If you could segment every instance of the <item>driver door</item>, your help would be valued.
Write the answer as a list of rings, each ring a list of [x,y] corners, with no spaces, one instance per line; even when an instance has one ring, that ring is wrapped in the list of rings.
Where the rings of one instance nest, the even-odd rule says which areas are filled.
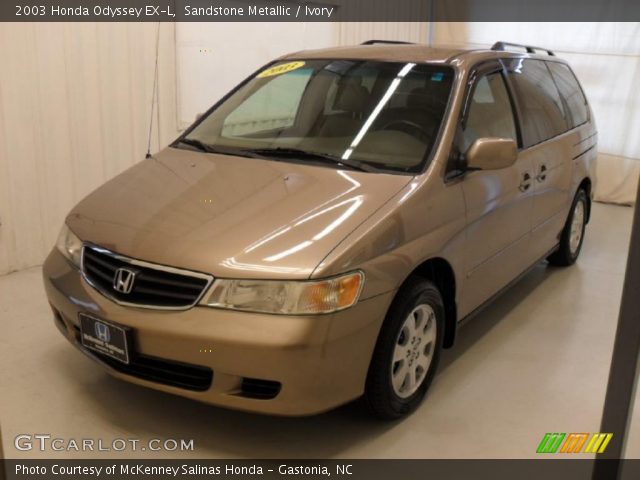
[[[533,165],[530,157],[519,155],[517,161],[510,167],[494,170],[467,171],[461,181],[466,210],[465,283],[461,313],[466,314],[478,307],[507,285],[531,264],[530,246],[531,224],[533,201]],[[456,146],[459,152],[465,152],[479,138],[497,137],[514,139],[520,144],[515,112],[502,66],[492,62],[471,74],[466,104],[456,140]]]

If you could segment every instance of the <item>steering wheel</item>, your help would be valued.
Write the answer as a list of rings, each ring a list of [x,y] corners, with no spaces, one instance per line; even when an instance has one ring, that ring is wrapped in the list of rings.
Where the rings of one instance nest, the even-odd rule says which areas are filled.
[[[431,136],[425,127],[418,124],[409,120],[403,120],[393,120],[386,124],[381,127],[381,130],[392,130],[401,131],[408,134],[421,141],[425,143],[429,143]]]

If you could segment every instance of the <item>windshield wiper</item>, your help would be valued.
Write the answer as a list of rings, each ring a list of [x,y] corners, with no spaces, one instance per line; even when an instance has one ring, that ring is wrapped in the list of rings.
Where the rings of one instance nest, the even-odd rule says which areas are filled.
[[[226,148],[208,144],[196,139],[184,138],[177,141],[175,145],[184,144],[206,153],[242,156],[253,158],[305,158],[319,161],[326,162],[364,172],[379,172],[380,170],[370,165],[360,162],[354,160],[344,159],[330,154],[318,152],[312,152],[294,148],[262,148],[246,149]]]
[[[344,159],[337,156],[325,153],[308,151],[294,148],[288,148],[278,147],[276,148],[259,148],[244,150],[242,151],[270,158],[303,158],[320,161],[350,168],[356,170],[366,172],[378,172],[378,169],[365,163],[359,162],[354,160]]]
[[[208,144],[196,139],[184,138],[177,141],[174,145],[184,144],[206,153],[240,156],[254,158],[264,158],[257,153],[254,153],[250,150],[246,150],[234,148],[222,147]]]
[[[199,140],[187,138],[182,138],[177,141],[176,144],[182,144],[190,146],[195,148],[200,151],[210,153],[218,153],[218,149],[211,145],[205,143]]]

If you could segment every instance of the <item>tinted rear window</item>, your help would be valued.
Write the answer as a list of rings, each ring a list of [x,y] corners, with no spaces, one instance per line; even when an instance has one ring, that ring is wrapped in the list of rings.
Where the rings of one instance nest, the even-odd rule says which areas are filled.
[[[571,128],[578,126],[584,123],[588,120],[588,111],[587,102],[575,76],[569,67],[565,64],[554,62],[546,62],[552,74],[558,88],[568,107],[569,121]]]
[[[544,61],[536,60],[510,59],[505,62],[521,114],[523,146],[526,148],[551,138],[567,131],[569,127],[560,95],[552,76]]]

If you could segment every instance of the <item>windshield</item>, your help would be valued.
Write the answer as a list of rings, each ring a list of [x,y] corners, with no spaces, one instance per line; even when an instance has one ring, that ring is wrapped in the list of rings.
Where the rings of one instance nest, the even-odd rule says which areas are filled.
[[[408,172],[421,171],[435,144],[451,90],[454,72],[450,67],[440,65],[349,60],[309,60],[280,62],[263,70],[242,86],[202,120],[184,138],[191,148],[199,145],[202,150],[226,153],[251,154],[288,161],[327,162],[340,166],[367,166],[369,171],[381,169]]]

